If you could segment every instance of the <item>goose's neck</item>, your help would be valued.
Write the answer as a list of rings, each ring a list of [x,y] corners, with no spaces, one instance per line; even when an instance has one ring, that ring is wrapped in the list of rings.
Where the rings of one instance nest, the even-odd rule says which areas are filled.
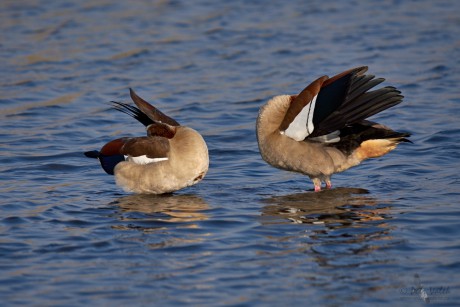
[[[256,126],[258,141],[262,141],[272,134],[276,132],[277,133],[279,132],[279,128],[290,105],[291,100],[291,96],[287,95],[281,95],[273,98],[268,101],[265,105],[261,107],[259,113]]]

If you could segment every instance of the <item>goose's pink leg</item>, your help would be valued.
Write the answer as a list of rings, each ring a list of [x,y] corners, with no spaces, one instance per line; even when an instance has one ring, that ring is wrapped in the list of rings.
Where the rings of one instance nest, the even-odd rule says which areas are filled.
[[[321,180],[317,178],[313,178],[312,180],[314,184],[314,188],[315,192],[317,192],[321,191]]]

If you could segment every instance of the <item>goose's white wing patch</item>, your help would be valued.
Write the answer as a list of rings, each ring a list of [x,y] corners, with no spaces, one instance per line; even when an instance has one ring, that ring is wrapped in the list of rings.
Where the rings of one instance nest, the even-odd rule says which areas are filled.
[[[142,165],[164,161],[168,160],[168,158],[167,157],[161,158],[149,158],[145,155],[141,155],[143,156],[131,157],[133,156],[128,156],[128,161],[134,162],[134,163]]]
[[[303,141],[306,137],[312,133],[314,129],[313,120],[313,116],[317,98],[317,94],[312,100],[312,101],[305,106],[294,119],[288,127],[284,132],[285,135],[297,141]]]

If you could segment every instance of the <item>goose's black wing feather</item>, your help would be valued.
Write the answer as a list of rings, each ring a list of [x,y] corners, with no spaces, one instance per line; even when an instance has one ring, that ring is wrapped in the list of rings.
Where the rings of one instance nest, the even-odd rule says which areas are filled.
[[[332,132],[361,121],[384,110],[400,103],[403,97],[400,92],[393,87],[389,86],[372,91],[368,91],[384,81],[384,78],[376,78],[372,75],[364,75],[368,67],[362,66],[348,71],[325,81],[317,97],[313,120],[315,128],[313,132],[306,138],[311,138],[328,134]]]
[[[114,109],[129,115],[136,119],[146,127],[153,123],[153,120],[152,120],[145,114],[139,109],[136,107],[125,103],[113,101],[111,102],[113,105]]]

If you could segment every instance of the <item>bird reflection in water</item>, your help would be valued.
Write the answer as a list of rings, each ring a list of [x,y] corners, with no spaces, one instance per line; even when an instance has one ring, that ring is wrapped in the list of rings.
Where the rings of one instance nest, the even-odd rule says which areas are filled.
[[[134,194],[119,198],[110,204],[115,205],[120,208],[118,219],[123,222],[130,222],[127,224],[113,226],[118,229],[136,229],[149,232],[165,228],[165,223],[171,223],[184,224],[180,227],[193,228],[199,227],[196,222],[206,220],[210,217],[206,212],[209,208],[208,204],[200,197],[193,195],[152,195]]]
[[[279,223],[281,218],[282,223],[288,222],[295,223],[324,224],[328,226],[350,225],[358,221],[382,221],[387,219],[388,205],[381,206],[382,202],[370,196],[368,190],[357,188],[334,188],[336,189],[325,190],[320,193],[301,193],[282,196],[275,196],[264,200],[268,205],[263,208],[264,223]]]
[[[262,209],[262,224],[267,227],[271,225],[279,228],[278,224],[301,224],[307,226],[295,235],[290,231],[288,235],[279,233],[271,238],[277,242],[294,241],[299,240],[300,253],[307,253],[311,255],[313,260],[321,266],[327,266],[336,268],[345,267],[355,267],[365,263],[370,264],[383,262],[375,251],[399,244],[399,240],[391,235],[391,227],[387,221],[392,217],[391,208],[387,201],[378,200],[370,195],[367,190],[356,188],[335,188],[330,190],[325,190],[319,193],[301,193],[283,196],[272,197],[264,201],[268,204]]]

